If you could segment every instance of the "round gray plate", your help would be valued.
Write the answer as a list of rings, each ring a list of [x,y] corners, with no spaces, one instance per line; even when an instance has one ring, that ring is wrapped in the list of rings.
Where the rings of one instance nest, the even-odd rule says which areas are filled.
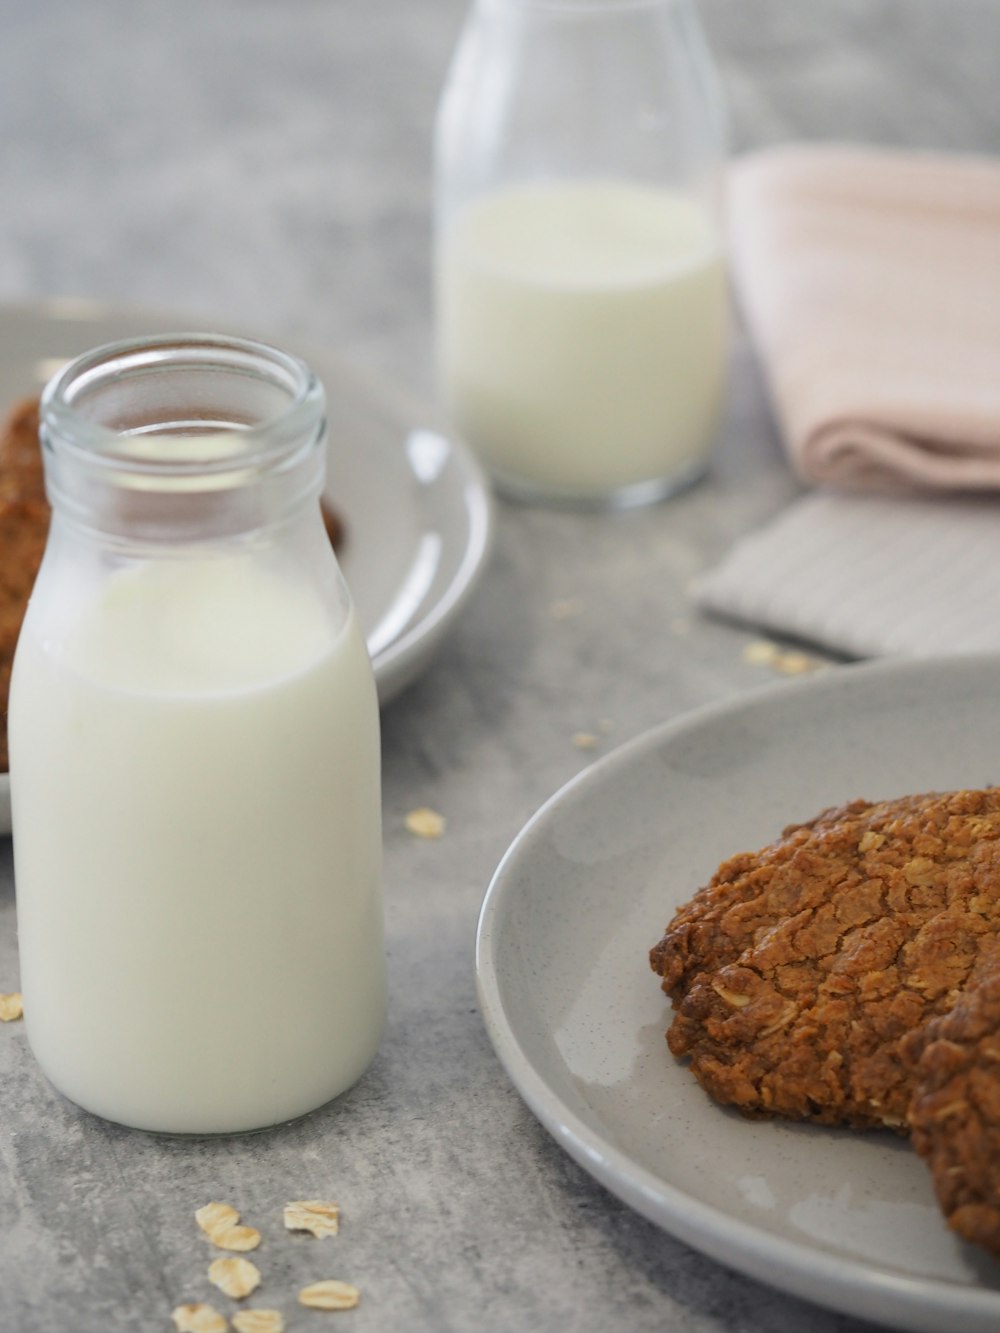
[[[733,852],[763,846],[785,826],[852,798],[882,799],[919,791],[988,786],[1000,782],[1000,660],[994,656],[844,667],[680,718],[611,753],[554,796],[525,827],[500,864],[483,904],[476,951],[480,1005],[497,1053],[527,1103],[564,1148],[610,1190],[668,1231],[732,1267],[821,1304],[889,1325],[932,1333],[948,1327],[978,1333],[1000,1328],[1000,1265],[949,1233],[935,1203],[928,1171],[905,1142],[885,1133],[862,1134],[779,1122],[750,1122],[709,1102],[686,1068],[669,1056],[664,1039],[670,1009],[646,958],[674,910]]]
[[[412,681],[427,665],[472,592],[487,558],[491,535],[491,507],[488,489],[477,463],[462,444],[432,428],[418,429],[408,408],[368,382],[327,348],[291,346],[282,338],[282,347],[303,357],[322,380],[327,393],[330,440],[327,493],[348,527],[340,562],[365,630],[381,703],[385,703]],[[37,392],[65,360],[102,343],[149,333],[207,329],[205,318],[110,308],[93,302],[53,301],[0,308],[0,416],[15,399]],[[9,779],[0,773],[0,834],[10,830]]]

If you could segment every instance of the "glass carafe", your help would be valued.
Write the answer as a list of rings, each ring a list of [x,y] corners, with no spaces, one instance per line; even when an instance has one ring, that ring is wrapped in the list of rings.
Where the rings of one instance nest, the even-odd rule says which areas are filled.
[[[675,491],[704,472],[716,432],[726,367],[727,295],[719,210],[724,145],[723,112],[712,63],[691,0],[475,0],[460,38],[439,107],[435,146],[435,320],[439,385],[451,423],[478,453],[502,491],[524,498],[597,506],[642,503]]]
[[[322,523],[319,500],[326,468],[323,388],[301,361],[258,343],[187,334],[117,344],[84,355],[56,376],[42,397],[42,444],[52,517],[48,543],[15,654],[9,720],[13,836],[25,1018],[31,1047],[53,1085],[84,1108],[129,1126],[170,1133],[219,1133],[258,1129],[311,1111],[354,1083],[374,1054],[385,1020],[378,711],[371,666],[356,615]]]

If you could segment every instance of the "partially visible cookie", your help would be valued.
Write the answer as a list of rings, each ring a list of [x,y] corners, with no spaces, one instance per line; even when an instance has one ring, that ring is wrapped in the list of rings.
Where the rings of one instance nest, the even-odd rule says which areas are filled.
[[[7,704],[13,655],[28,599],[42,558],[49,525],[50,511],[45,495],[43,468],[38,439],[38,399],[32,398],[19,401],[10,412],[0,431],[0,771],[5,772],[9,769],[7,737]]]
[[[860,1128],[888,1126],[905,1133],[914,1073],[901,1054],[901,1041],[950,1008],[1000,931],[1000,789],[914,796],[874,804],[859,800],[790,829],[762,851],[733,858],[675,917],[650,957],[677,1009],[667,1040],[674,1055],[689,1058],[694,1075],[714,1099],[753,1115],[776,1115]]]
[[[1000,1259],[1000,954],[998,950],[985,959],[952,1010],[905,1040],[902,1053],[914,1064],[916,1087],[909,1109],[912,1142],[931,1170],[938,1200],[950,1227],[967,1240],[979,1244]]]
[[[344,522],[340,514],[324,497],[321,501],[321,513],[328,538],[334,550],[339,552],[345,536]]]
[[[45,502],[44,474],[39,439],[39,401],[37,397],[20,399],[10,411],[0,430],[0,500],[6,499]],[[8,526],[6,522],[0,530],[6,536]]]

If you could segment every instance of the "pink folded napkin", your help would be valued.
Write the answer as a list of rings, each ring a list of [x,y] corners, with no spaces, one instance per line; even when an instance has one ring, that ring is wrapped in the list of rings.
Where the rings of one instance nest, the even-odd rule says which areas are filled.
[[[808,146],[777,149],[747,157],[733,167],[729,202],[734,273],[739,299],[765,369],[791,461],[803,480],[848,489],[1000,489],[1000,160],[845,147]]]

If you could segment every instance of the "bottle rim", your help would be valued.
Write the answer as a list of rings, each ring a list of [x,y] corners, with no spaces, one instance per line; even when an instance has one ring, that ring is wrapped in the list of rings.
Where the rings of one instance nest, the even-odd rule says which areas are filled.
[[[91,468],[130,475],[137,484],[144,477],[153,486],[199,478],[223,484],[227,475],[252,469],[259,474],[283,466],[321,443],[325,436],[325,394],[318,378],[301,359],[260,341],[211,333],[181,332],[136,337],[100,345],[67,362],[46,384],[41,397],[41,435],[43,448]],[[286,398],[285,405],[265,416],[241,422],[177,417],[177,421],[142,424],[123,430],[90,416],[82,408],[88,397],[118,382],[201,370],[226,372],[268,385]],[[188,441],[185,449],[178,449],[179,438]]]

